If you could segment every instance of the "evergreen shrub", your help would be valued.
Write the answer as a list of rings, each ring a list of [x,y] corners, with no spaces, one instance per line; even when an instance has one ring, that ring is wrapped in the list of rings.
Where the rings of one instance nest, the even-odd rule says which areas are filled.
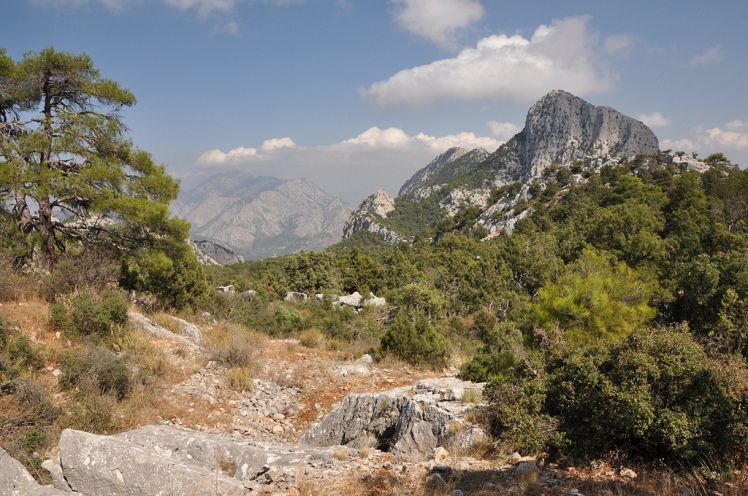
[[[449,340],[423,315],[419,315],[414,319],[405,312],[399,312],[381,340],[381,345],[378,355],[380,356],[386,353],[391,353],[407,362],[417,366],[424,366],[436,370],[446,367],[451,353]]]
[[[523,381],[494,381],[489,389],[492,393],[492,423],[496,433],[533,452],[548,451],[557,459],[577,460],[603,457],[614,453],[619,456],[650,461],[665,460],[671,464],[696,465],[705,462],[728,463],[745,456],[748,448],[748,373],[739,361],[724,357],[712,359],[683,326],[635,331],[624,340],[585,345],[568,345],[546,351],[545,367],[535,375],[527,373]]]

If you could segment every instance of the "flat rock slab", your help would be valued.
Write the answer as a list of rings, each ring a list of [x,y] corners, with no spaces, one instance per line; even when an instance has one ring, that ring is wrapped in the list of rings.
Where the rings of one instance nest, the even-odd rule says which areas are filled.
[[[234,495],[285,492],[296,483],[299,475],[311,480],[324,480],[354,470],[362,463],[375,463],[381,452],[375,452],[367,462],[363,462],[357,451],[339,447],[324,448],[286,444],[257,443],[238,440],[222,434],[200,432],[167,425],[153,425],[114,436],[101,436],[73,430],[64,430],[60,439],[58,457],[45,462],[44,467],[53,474],[57,484],[65,484],[64,489],[90,495],[126,494],[130,496],[149,495]]]

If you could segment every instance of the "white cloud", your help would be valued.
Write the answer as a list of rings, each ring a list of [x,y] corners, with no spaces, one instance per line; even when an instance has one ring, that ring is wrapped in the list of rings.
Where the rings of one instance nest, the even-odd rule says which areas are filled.
[[[691,139],[685,138],[679,139],[665,139],[661,141],[660,146],[663,150],[669,149],[675,151],[683,151],[688,153],[697,152],[700,150],[699,144],[695,141]]]
[[[647,114],[642,113],[637,115],[636,118],[645,124],[650,127],[666,127],[671,125],[672,121],[664,116],[658,112]]]
[[[454,35],[457,30],[465,28],[477,21],[484,15],[484,9],[478,0],[394,0],[395,7],[394,16],[399,25],[404,29],[408,31],[424,37],[441,45],[451,45],[454,41]]]
[[[739,121],[734,121],[725,125],[726,130],[718,127],[710,128],[705,131],[705,141],[708,145],[724,147],[724,148],[742,151],[743,150],[748,150],[748,125]]]
[[[690,62],[690,66],[694,67],[707,64],[720,62],[723,58],[722,51],[720,46],[717,46],[710,48],[704,52],[693,57]]]
[[[182,10],[196,9],[200,16],[204,17],[214,12],[229,12],[233,10],[238,0],[164,0],[167,4]]]
[[[288,137],[265,140],[260,147],[239,147],[226,152],[216,149],[205,152],[198,157],[196,164],[201,169],[242,169],[257,175],[268,175],[285,178],[307,177],[331,193],[351,203],[357,203],[365,197],[380,188],[385,188],[394,196],[398,189],[414,172],[428,164],[436,156],[454,146],[458,146],[470,149],[481,147],[492,153],[504,142],[494,137],[480,137],[471,132],[465,132],[437,137],[421,133],[410,135],[401,129],[373,127],[355,136],[333,144],[309,147],[298,145]],[[495,123],[507,129],[511,125]]]
[[[579,95],[598,93],[612,90],[617,77],[608,70],[600,54],[598,35],[589,29],[587,18],[574,17],[555,21],[550,26],[540,25],[530,39],[519,36],[493,35],[479,41],[476,47],[463,49],[455,58],[439,60],[430,64],[403,70],[388,79],[374,83],[367,89],[359,89],[360,93],[382,108],[402,106],[426,107],[445,100],[512,100],[522,102],[531,102],[551,90],[561,88]]]
[[[610,55],[622,55],[628,53],[634,43],[634,39],[630,35],[624,34],[619,34],[617,35],[613,35],[606,37],[603,44],[603,48],[606,53]]]
[[[487,124],[487,128],[490,136],[491,136],[502,141],[506,141],[522,130],[520,127],[512,123],[505,122],[489,121]]]
[[[661,141],[661,148],[666,149],[671,149],[676,151],[697,152],[704,157],[716,152],[722,152],[735,163],[746,164],[748,159],[748,124],[737,119],[721,126],[709,128],[699,127],[693,128],[687,137],[676,139],[666,139]]]

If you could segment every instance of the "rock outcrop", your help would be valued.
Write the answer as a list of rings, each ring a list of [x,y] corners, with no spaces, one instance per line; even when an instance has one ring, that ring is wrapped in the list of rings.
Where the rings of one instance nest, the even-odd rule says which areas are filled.
[[[25,496],[29,495],[40,496],[60,496],[67,493],[50,486],[42,486],[34,479],[21,463],[10,456],[4,449],[0,447],[0,496]]]
[[[244,259],[241,255],[237,255],[233,250],[214,241],[206,240],[189,240],[198,258],[198,261],[204,265],[229,265],[237,263],[243,263]]]
[[[490,156],[487,151],[481,148],[470,150],[458,147],[453,147],[437,157],[425,167],[416,172],[409,180],[404,183],[398,194],[398,198],[413,200],[420,200],[426,198],[439,189],[445,186],[456,179],[472,174],[477,166]]]
[[[68,429],[60,436],[58,456],[44,462],[43,466],[52,476],[55,488],[39,486],[20,464],[0,450],[0,482],[13,489],[1,494],[28,494],[53,495],[73,492],[86,495],[107,494],[149,495],[154,494],[188,495],[270,493],[285,492],[298,483],[300,475],[306,480],[323,481],[379,466],[393,456],[398,460],[421,461],[449,455],[438,447],[448,446],[450,450],[470,447],[484,438],[484,432],[465,420],[465,414],[476,407],[483,385],[465,382],[452,378],[421,380],[412,387],[405,387],[382,393],[353,394],[344,398],[340,407],[304,435],[299,444],[280,442],[261,442],[244,438],[236,429],[232,435],[197,431],[166,424],[152,425],[111,436],[99,435]]]
[[[474,408],[475,404],[463,402],[468,390],[479,396],[484,385],[461,381],[453,378],[422,380],[412,387],[405,387],[382,393],[353,394],[345,397],[340,406],[321,422],[313,426],[299,441],[303,444],[321,446],[343,445],[358,448],[375,445],[401,459],[409,460],[429,457],[437,446],[452,445],[468,447],[484,438],[483,430],[465,421],[465,414]]]
[[[388,228],[382,223],[382,219],[386,218],[388,214],[396,208],[394,200],[389,196],[385,190],[378,190],[377,192],[368,197],[361,203],[357,209],[353,211],[343,227],[343,238],[347,238],[360,231],[366,231],[377,234],[383,238],[387,243],[393,245],[405,240],[403,236]]]
[[[249,442],[219,434],[202,432],[165,425],[152,425],[113,436],[96,435],[70,429],[63,431],[60,439],[58,456],[45,462],[45,468],[54,475],[55,485],[58,489],[89,495],[108,494],[148,495],[164,494],[177,495],[237,495],[286,492],[301,477],[322,480],[326,477],[344,475],[346,471],[355,469],[354,465],[342,463],[344,459],[358,455],[351,450],[339,453],[340,448],[303,447],[291,444]]]
[[[503,146],[515,153],[521,169],[521,181],[527,182],[540,176],[545,168],[552,163],[567,164],[575,160],[586,160],[599,157],[629,157],[639,154],[656,154],[659,150],[659,141],[651,129],[641,122],[608,107],[592,105],[582,99],[562,90],[554,90],[537,101],[529,110],[523,130]]]

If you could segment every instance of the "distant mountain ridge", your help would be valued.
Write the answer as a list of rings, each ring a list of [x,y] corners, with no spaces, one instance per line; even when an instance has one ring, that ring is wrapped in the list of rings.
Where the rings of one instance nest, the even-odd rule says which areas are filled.
[[[352,208],[305,178],[289,180],[263,176],[256,176],[240,171],[230,171],[212,177],[200,185],[181,195],[172,205],[172,211],[175,215],[186,218],[192,225],[191,234],[192,239],[215,241],[247,259],[257,259],[304,250],[320,250],[340,240],[344,224]]]
[[[400,189],[397,199],[392,199],[382,190],[363,202],[351,215],[344,228],[344,237],[349,237],[362,230],[379,234],[389,243],[395,243],[409,238],[413,233],[398,232],[392,225],[400,210],[398,204],[418,202],[435,197],[439,200],[436,208],[444,209],[450,217],[468,205],[481,207],[482,215],[476,221],[491,235],[506,229],[511,230],[515,222],[528,212],[513,212],[512,207],[528,196],[528,184],[537,183],[542,187],[546,179],[545,172],[553,164],[568,168],[575,163],[581,163],[588,167],[599,167],[605,164],[615,164],[638,155],[651,155],[659,153],[659,142],[654,133],[644,124],[609,107],[593,105],[563,90],[554,90],[541,98],[529,109],[523,130],[490,154],[481,148],[469,151],[463,148],[452,148],[437,157],[425,167],[416,172]],[[514,183],[521,183],[523,187],[501,198],[492,198],[491,192]],[[374,204],[390,204],[394,206],[386,212],[372,210]]]

